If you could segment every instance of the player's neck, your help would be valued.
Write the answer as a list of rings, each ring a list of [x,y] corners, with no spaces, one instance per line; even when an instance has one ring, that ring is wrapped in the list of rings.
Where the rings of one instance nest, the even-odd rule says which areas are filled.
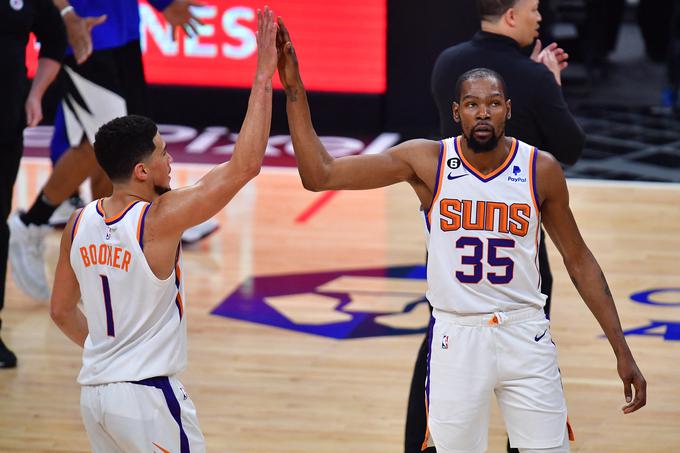
[[[503,135],[499,140],[497,146],[493,150],[485,152],[476,152],[470,148],[464,135],[461,140],[461,151],[466,161],[482,174],[489,174],[501,166],[505,161],[512,148],[513,141],[511,137],[507,137]]]
[[[133,186],[129,184],[114,184],[111,196],[105,198],[105,210],[113,212],[107,212],[107,215],[112,215],[128,206],[131,203],[138,201],[152,202],[157,196],[154,191],[141,186]]]

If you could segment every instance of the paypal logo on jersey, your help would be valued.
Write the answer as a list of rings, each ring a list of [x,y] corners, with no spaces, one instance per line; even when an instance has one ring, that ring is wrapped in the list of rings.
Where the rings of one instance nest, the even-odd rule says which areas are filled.
[[[526,177],[517,176],[522,172],[522,171],[520,167],[518,165],[514,165],[512,170],[514,177],[512,176],[508,176],[508,181],[513,182],[520,182],[524,183],[528,181],[527,180]]]
[[[212,314],[304,333],[339,339],[385,336],[425,333],[429,316],[428,304],[424,296],[426,289],[426,271],[423,265],[404,266],[268,276],[257,277],[245,282],[213,310]]]

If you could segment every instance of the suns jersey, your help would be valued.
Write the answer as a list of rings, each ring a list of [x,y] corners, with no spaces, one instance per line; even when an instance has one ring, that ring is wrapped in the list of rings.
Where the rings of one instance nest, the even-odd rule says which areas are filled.
[[[70,262],[78,281],[89,332],[84,344],[83,365],[77,380],[83,386],[125,381],[135,381],[158,376],[170,376],[182,370],[186,364],[186,323],[184,315],[184,286],[181,274],[181,249],[177,250],[175,269],[169,277],[163,280],[156,277],[147,263],[143,250],[144,223],[150,204],[140,201],[132,203],[116,216],[106,219],[100,199],[84,207],[74,222],[70,255]]]
[[[484,175],[475,170],[465,159],[460,148],[460,137],[442,140],[435,191],[430,209],[424,212],[428,253],[427,272],[428,289],[427,298],[435,309],[463,315],[512,311],[529,306],[544,307],[546,297],[540,291],[540,280],[538,258],[538,246],[540,230],[540,216],[535,174],[537,149],[513,138],[510,152],[501,166],[492,173]]]

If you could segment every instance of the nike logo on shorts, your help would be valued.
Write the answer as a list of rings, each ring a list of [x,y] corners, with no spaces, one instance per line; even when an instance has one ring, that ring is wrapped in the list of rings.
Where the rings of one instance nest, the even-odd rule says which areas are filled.
[[[534,340],[537,342],[541,340],[545,335],[547,332],[547,328],[540,336],[538,335],[535,336]]]

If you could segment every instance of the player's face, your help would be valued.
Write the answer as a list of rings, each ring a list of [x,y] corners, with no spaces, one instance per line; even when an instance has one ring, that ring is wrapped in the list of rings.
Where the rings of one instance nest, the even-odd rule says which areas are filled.
[[[513,8],[515,13],[516,25],[519,32],[519,43],[522,47],[530,45],[538,36],[538,32],[541,20],[541,16],[538,10],[539,2],[538,0],[518,0]]]
[[[155,192],[160,195],[170,190],[171,169],[172,157],[167,151],[167,145],[161,137],[159,133],[157,133],[153,140],[155,148],[151,156],[149,164],[150,168]]]
[[[486,78],[466,80],[461,86],[460,103],[454,102],[453,108],[454,120],[461,123],[462,133],[471,149],[476,152],[488,152],[494,150],[505,132],[505,123],[510,115],[510,101],[506,99],[501,86],[495,78],[490,77]]]

